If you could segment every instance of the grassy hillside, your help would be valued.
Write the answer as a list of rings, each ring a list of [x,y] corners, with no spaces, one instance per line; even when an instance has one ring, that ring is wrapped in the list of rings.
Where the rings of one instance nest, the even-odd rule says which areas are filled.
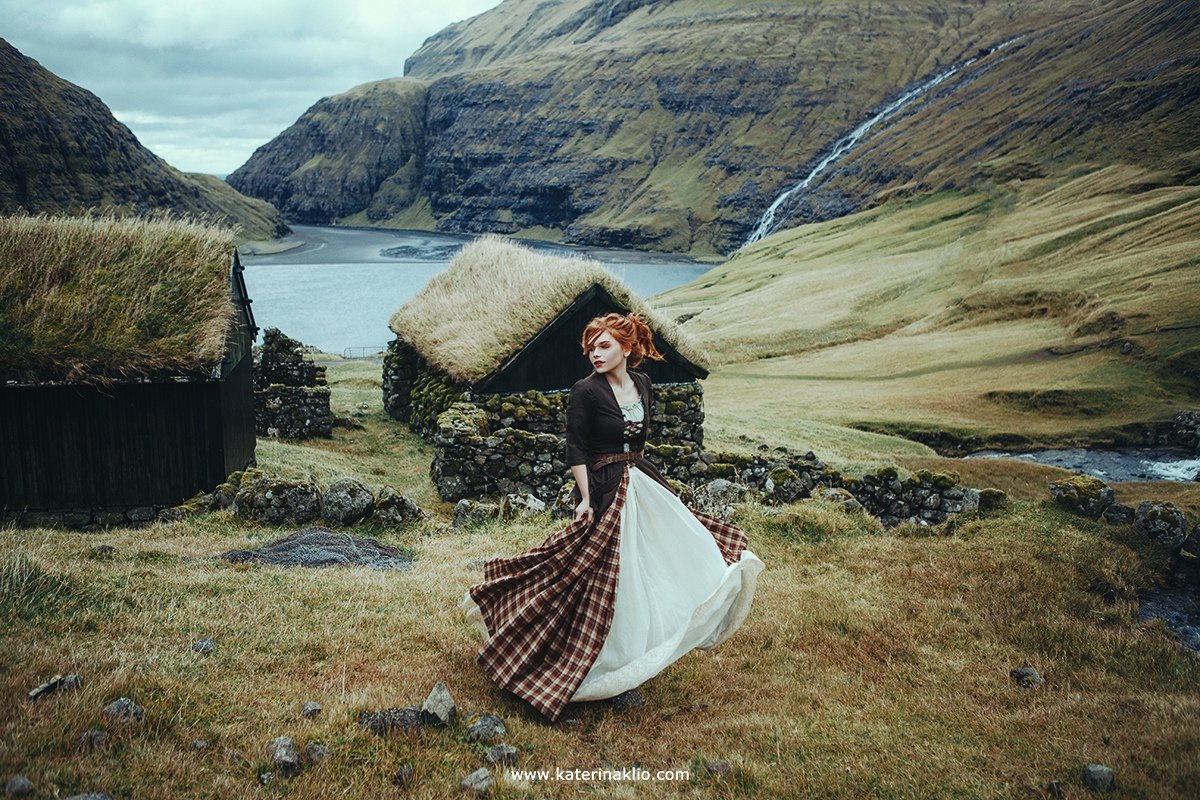
[[[746,436],[768,442],[784,428],[818,451],[825,433],[797,427],[817,423],[914,433],[938,430],[1016,445],[1112,440],[1127,424],[1168,418],[1200,401],[1200,189],[1193,184],[1200,154],[1190,152],[1162,171],[1124,166],[1081,168],[1053,178],[983,182],[968,190],[897,200],[868,212],[781,232],[743,251],[699,280],[654,298],[659,309],[685,321],[681,327],[706,345],[717,364],[706,384],[706,407],[720,422],[709,431],[718,443]]]
[[[463,727],[378,737],[355,725],[358,712],[420,703],[436,680],[446,681],[462,712],[494,711],[504,718],[521,767],[686,769],[691,777],[680,782],[515,782],[494,767],[499,798],[576,796],[581,790],[603,797],[1042,797],[1049,781],[1059,780],[1068,796],[1082,797],[1081,768],[1093,760],[1113,767],[1122,794],[1151,798],[1183,797],[1199,778],[1200,661],[1179,649],[1161,623],[1137,623],[1136,590],[1160,579],[1164,558],[1131,530],[1081,521],[1045,505],[1044,468],[989,462],[987,482],[1009,485],[1019,499],[1010,509],[936,530],[890,529],[817,500],[793,504],[776,517],[746,505],[736,517],[767,566],[744,628],[716,650],[692,652],[642,687],[646,706],[619,713],[603,702],[575,705],[551,727],[494,688],[472,659],[478,640],[454,609],[465,588],[480,579],[479,559],[532,547],[559,526],[547,518],[465,531],[448,527],[449,505],[431,501],[428,446],[386,417],[381,407],[378,364],[333,362],[329,369],[333,409],[341,415],[368,401],[365,429],[309,444],[259,443],[259,464],[271,472],[323,480],[345,474],[398,486],[438,514],[434,521],[400,531],[352,530],[415,550],[416,566],[404,574],[357,569],[293,570],[214,561],[220,551],[262,544],[291,530],[241,524],[223,511],[146,529],[87,534],[45,530],[0,530],[0,648],[21,658],[0,660],[0,686],[13,698],[58,672],[80,672],[84,686],[0,714],[0,773],[29,775],[41,797],[99,790],[118,798],[402,796],[390,779],[404,761],[415,767],[407,797],[460,797],[460,779],[482,764],[482,748],[466,740]],[[333,758],[264,790],[255,777],[269,768],[264,746],[279,734],[330,746]],[[104,719],[100,709],[122,694],[145,706],[145,721],[122,728]],[[1037,668],[1048,682],[1034,691],[1017,688],[1007,671],[1026,663]],[[109,730],[109,745],[91,754],[77,750],[77,737],[94,725]],[[190,651],[191,641],[213,635],[217,650],[206,658]],[[1155,483],[1122,495],[1125,502],[1160,495]],[[314,721],[299,714],[310,698],[325,708]],[[727,759],[730,772],[710,775],[706,764]],[[1200,490],[1189,488],[1193,514]]]

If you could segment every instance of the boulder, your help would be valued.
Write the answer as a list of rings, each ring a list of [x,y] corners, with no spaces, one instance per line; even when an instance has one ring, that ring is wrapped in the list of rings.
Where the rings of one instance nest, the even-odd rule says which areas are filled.
[[[371,515],[375,505],[374,498],[369,490],[359,481],[348,477],[333,481],[321,495],[320,504],[321,517],[330,525],[339,526],[354,525]]]
[[[1078,474],[1062,480],[1051,482],[1049,486],[1050,493],[1055,502],[1073,513],[1094,519],[1098,519],[1106,508],[1114,502],[1114,492],[1107,484],[1096,478],[1086,475]]]
[[[1147,501],[1140,503],[1135,513],[1135,528],[1169,550],[1177,552],[1188,536],[1188,528],[1186,515],[1172,503],[1164,501]]]

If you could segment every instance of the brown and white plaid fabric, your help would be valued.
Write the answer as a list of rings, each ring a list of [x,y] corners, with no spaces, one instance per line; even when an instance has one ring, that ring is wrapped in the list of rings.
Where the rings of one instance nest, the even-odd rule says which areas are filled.
[[[491,638],[478,652],[475,659],[497,686],[523,698],[553,723],[560,716],[598,656],[611,628],[619,570],[620,514],[625,502],[630,471],[626,466],[615,498],[593,526],[588,522],[572,522],[537,547],[511,557],[491,558],[484,564],[484,582],[470,587],[468,592],[479,608]],[[738,528],[692,508],[692,512],[712,534],[727,564],[735,563],[747,545],[747,537]]]

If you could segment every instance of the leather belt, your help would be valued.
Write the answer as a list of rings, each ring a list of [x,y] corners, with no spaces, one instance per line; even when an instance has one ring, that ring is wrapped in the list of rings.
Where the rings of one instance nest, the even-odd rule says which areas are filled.
[[[592,460],[592,469],[598,469],[609,464],[622,461],[631,461],[644,457],[644,450],[607,454],[603,454]]]

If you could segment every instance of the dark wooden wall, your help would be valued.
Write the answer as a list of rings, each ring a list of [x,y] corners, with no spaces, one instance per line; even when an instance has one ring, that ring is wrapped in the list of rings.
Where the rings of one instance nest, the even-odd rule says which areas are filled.
[[[591,318],[613,312],[625,313],[629,310],[620,305],[600,285],[593,285],[494,372],[474,385],[477,390],[492,393],[522,392],[529,389],[546,390],[568,389],[577,381],[594,371],[581,349],[580,337]],[[707,376],[707,371],[688,361],[655,332],[655,345],[666,357],[665,361],[646,359],[636,368],[648,374],[654,383],[672,383],[691,382]]]

